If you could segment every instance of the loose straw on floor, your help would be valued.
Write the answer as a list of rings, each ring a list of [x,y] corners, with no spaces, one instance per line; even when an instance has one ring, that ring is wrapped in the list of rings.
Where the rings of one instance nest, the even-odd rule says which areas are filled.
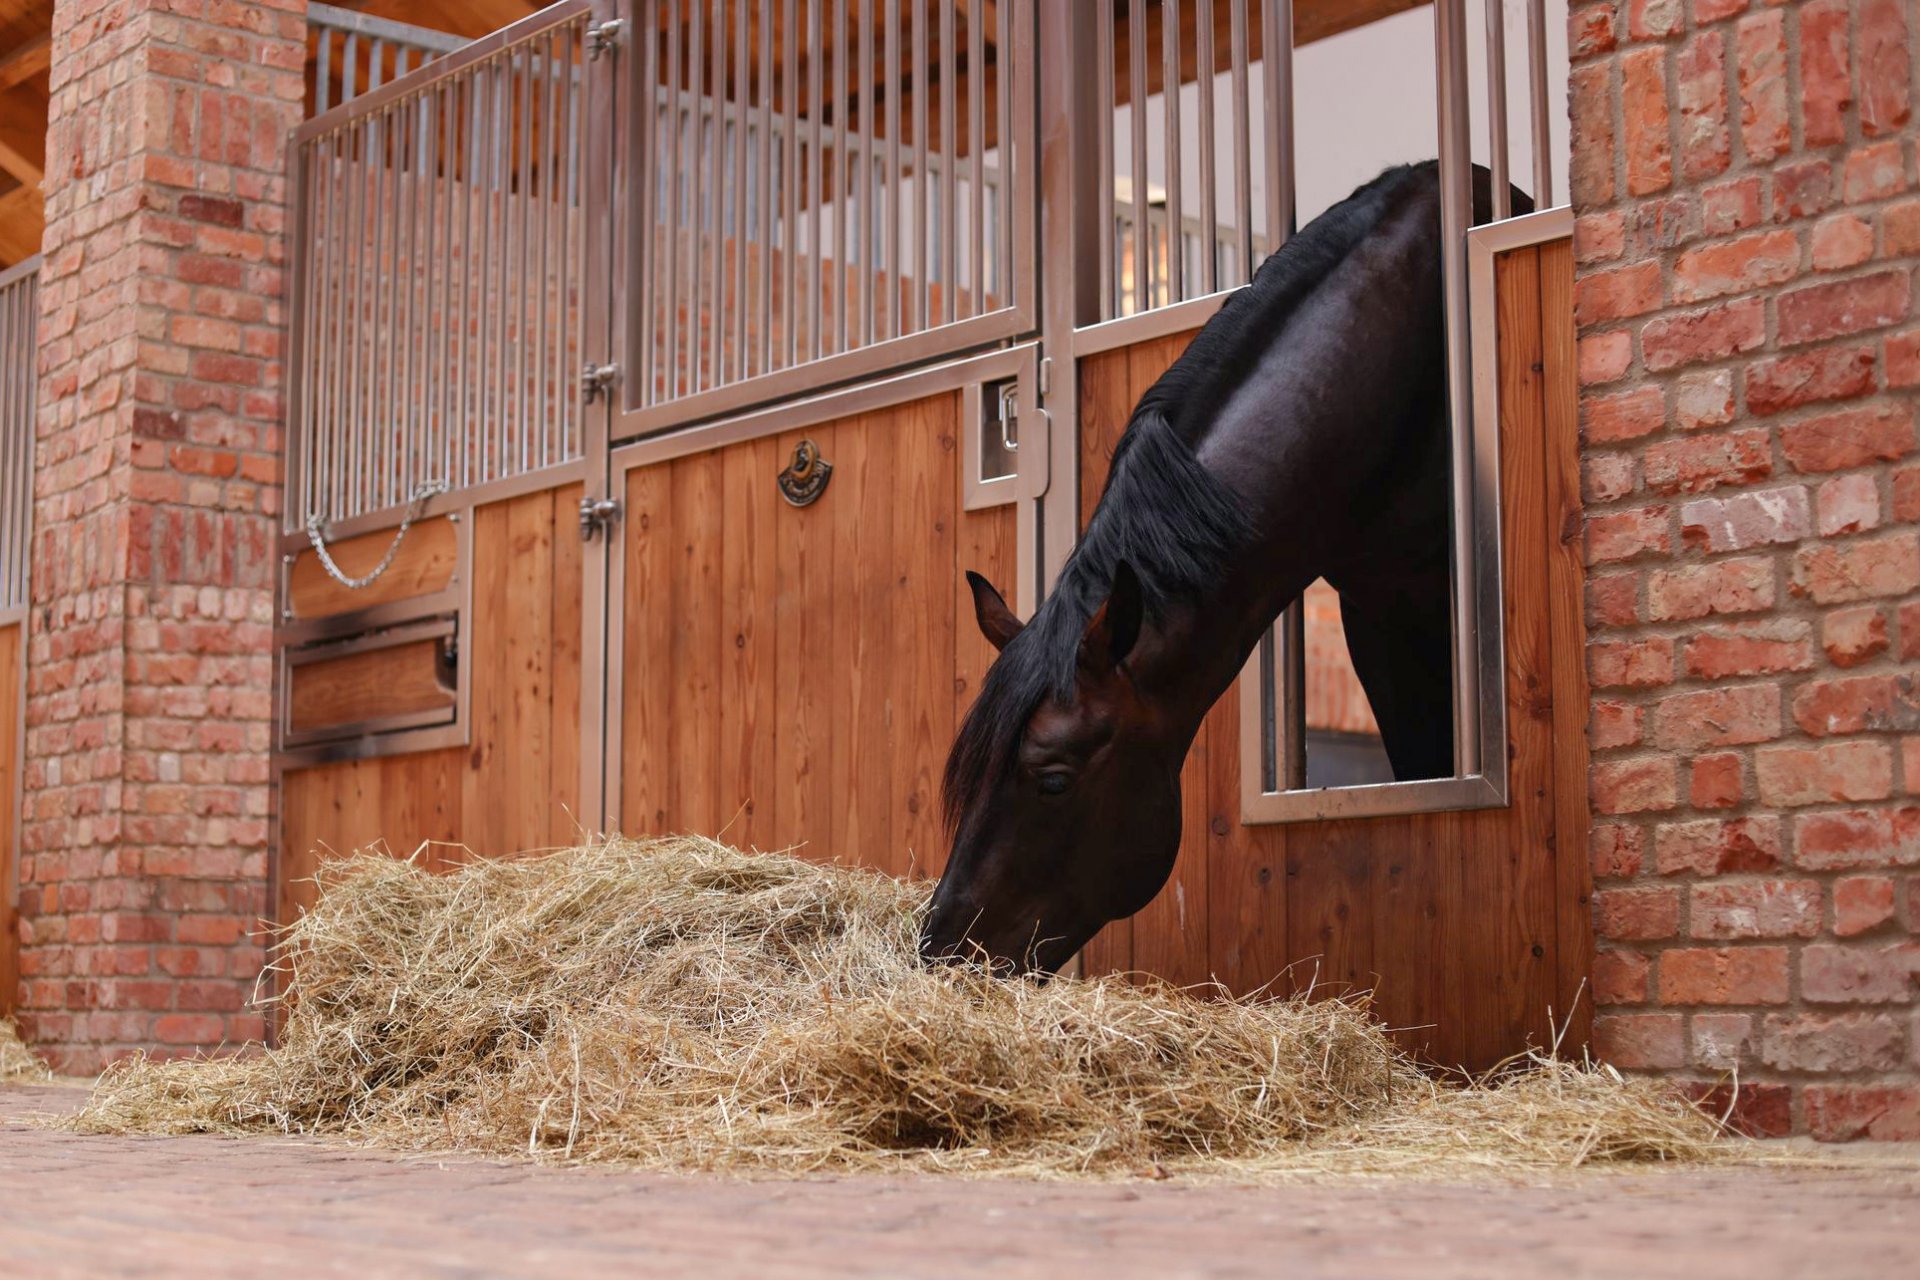
[[[1718,1160],[1730,1147],[1714,1121],[1659,1084],[1543,1057],[1475,1086],[1447,1085],[1419,1072],[1357,1001],[1249,1000],[1114,979],[1007,982],[964,967],[929,972],[917,964],[914,933],[926,886],[689,837],[641,842],[614,838],[539,857],[471,862],[445,875],[372,853],[327,868],[317,904],[289,932],[279,953],[286,1001],[281,1045],[268,1052],[188,1062],[132,1061],[109,1071],[71,1125],[86,1132],[331,1134],[386,1146],[736,1172],[915,1170],[1027,1176],[1260,1176],[1324,1170],[1397,1173],[1444,1166],[1528,1173],[1605,1162]]]

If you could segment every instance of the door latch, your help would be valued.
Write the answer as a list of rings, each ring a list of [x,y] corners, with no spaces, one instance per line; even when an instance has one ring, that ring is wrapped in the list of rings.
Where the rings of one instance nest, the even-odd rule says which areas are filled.
[[[597,59],[603,54],[617,48],[622,38],[625,24],[623,19],[612,19],[607,21],[590,25],[586,32],[586,43],[589,59]]]
[[[618,380],[619,366],[614,364],[597,365],[589,362],[584,365],[580,376],[582,396],[584,404],[592,404],[602,395],[609,393]]]
[[[621,514],[621,505],[618,500],[610,498],[595,499],[583,497],[579,504],[580,535],[583,542],[591,541],[600,530],[610,528]]]

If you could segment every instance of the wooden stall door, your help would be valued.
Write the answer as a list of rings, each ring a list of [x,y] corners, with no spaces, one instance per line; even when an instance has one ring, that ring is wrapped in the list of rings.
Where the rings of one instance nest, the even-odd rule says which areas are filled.
[[[382,844],[393,855],[407,857],[431,841],[423,860],[436,867],[472,854],[500,855],[576,842],[579,837],[581,622],[582,556],[576,521],[581,487],[572,484],[474,508],[471,631],[460,637],[458,661],[472,665],[469,745],[287,770],[281,778],[276,911],[284,923],[312,900],[311,878],[321,858]],[[430,585],[398,567],[395,580],[369,589],[404,594]],[[337,591],[315,574],[310,598],[333,602]],[[371,603],[366,595],[341,596],[334,607]],[[377,549],[390,535],[372,536]]]
[[[1511,804],[1501,809],[1275,825],[1240,823],[1238,691],[1224,695],[1206,720],[1182,776],[1185,829],[1174,875],[1158,898],[1134,918],[1108,928],[1085,951],[1089,971],[1136,970],[1188,983],[1218,979],[1234,990],[1373,992],[1376,1011],[1407,1045],[1438,1064],[1484,1067],[1550,1035],[1549,1020],[1574,1020],[1568,1043],[1582,1043],[1591,996],[1576,998],[1590,965],[1584,681],[1570,247],[1562,241],[1505,254],[1497,262],[1508,706]],[[1185,335],[1101,354],[1081,362],[1083,522],[1098,499],[1109,459],[1137,399],[1186,346]]]
[[[897,875],[935,876],[944,864],[946,845],[940,814],[940,773],[957,724],[994,654],[975,626],[963,571],[976,568],[1012,596],[1015,559],[1014,507],[964,511],[959,449],[961,395],[955,392],[628,470],[621,636],[611,651],[622,664],[616,826],[631,834],[708,833],[742,848],[791,849],[813,859],[870,865]],[[826,491],[811,505],[797,509],[780,496],[774,481],[802,438],[811,438],[833,470]]]
[[[21,789],[22,687],[25,621],[0,626],[0,1018],[13,1011],[19,976],[19,877],[18,839]]]

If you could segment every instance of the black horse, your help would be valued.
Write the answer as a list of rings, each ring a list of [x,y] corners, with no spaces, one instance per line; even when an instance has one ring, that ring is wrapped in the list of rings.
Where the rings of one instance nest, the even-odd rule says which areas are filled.
[[[1202,721],[1282,609],[1319,576],[1338,590],[1350,654],[1400,781],[1452,773],[1448,450],[1438,170],[1434,163],[1391,169],[1309,224],[1264,263],[1249,286],[1231,297],[1140,402],[1115,453],[1101,502],[1051,596],[1024,626],[987,581],[969,573],[980,628],[1000,652],[953,744],[943,782],[953,850],[922,929],[926,957],[971,956],[1006,969],[1052,972],[1108,922],[1144,908],[1169,878],[1181,833],[1179,772]],[[1484,217],[1491,181],[1479,171],[1475,201]]]

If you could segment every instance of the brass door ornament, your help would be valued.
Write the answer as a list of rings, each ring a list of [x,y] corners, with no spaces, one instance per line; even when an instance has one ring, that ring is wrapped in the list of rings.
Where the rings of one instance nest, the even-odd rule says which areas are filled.
[[[832,471],[832,465],[823,458],[814,442],[808,437],[796,445],[791,463],[779,473],[776,480],[781,496],[794,507],[805,507],[816,501],[827,487]]]

